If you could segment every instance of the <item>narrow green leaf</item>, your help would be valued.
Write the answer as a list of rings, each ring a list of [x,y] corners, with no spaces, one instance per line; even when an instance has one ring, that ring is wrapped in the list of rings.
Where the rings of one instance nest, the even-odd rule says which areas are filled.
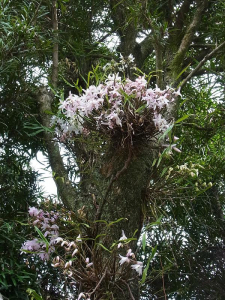
[[[85,227],[90,228],[90,226],[88,224],[84,223],[80,223],[80,225],[84,225]]]
[[[96,240],[98,238],[102,236],[106,236],[106,234],[100,234],[96,236],[95,239]]]
[[[43,234],[39,229],[38,227],[34,226],[36,231],[42,240],[46,245],[46,250],[48,253],[49,246],[49,242],[48,241]]]
[[[157,160],[158,159],[154,159],[153,164],[152,162],[152,167],[156,164]]]
[[[17,285],[15,278],[11,277],[12,283],[13,281],[14,286],[18,286]]]
[[[178,119],[175,123],[176,124],[177,124],[188,118],[190,115],[184,115],[184,116]]]
[[[163,157],[163,155],[161,155],[158,160],[156,168],[157,167],[158,168],[160,164]]]
[[[142,237],[142,246],[144,251],[145,251],[146,245],[146,233],[144,233]]]
[[[158,160],[157,167],[160,165],[162,159],[165,155],[167,152],[171,150],[171,146],[167,147],[169,148],[164,149],[164,150]]]
[[[152,252],[150,258],[149,257],[149,262],[153,259],[156,253],[157,249],[157,244],[153,249],[152,247]]]
[[[73,87],[75,86],[71,84],[62,76],[60,76],[67,85],[71,87]]]
[[[92,75],[93,75],[95,74],[91,71],[89,71],[88,76],[87,87],[89,87],[90,83],[90,79]]]
[[[157,244],[153,249],[152,247],[152,252],[149,258],[148,259],[147,265],[143,272],[143,274],[141,282],[143,284],[145,281],[147,276],[147,272],[149,268],[150,264],[150,263],[155,255],[155,254],[157,250]]]
[[[161,220],[163,216],[161,215],[156,221],[149,224],[146,228],[147,231],[150,227],[158,225],[161,223]]]
[[[123,220],[124,219],[126,218],[120,218],[117,220],[109,223],[108,226],[110,226]]]
[[[134,237],[138,231],[138,229],[136,229],[133,234],[132,238],[134,238]],[[135,239],[136,239],[136,238],[135,237]]]
[[[108,225],[108,222],[104,220],[97,220],[93,222],[98,223],[106,223],[104,224]]]
[[[141,283],[142,284],[144,284],[147,276],[147,271],[148,271],[147,267],[146,267],[143,272]]]
[[[188,99],[184,99],[180,104],[180,108],[184,103],[186,103]]]
[[[172,125],[168,127],[168,128],[159,139],[160,140],[164,139],[164,136],[165,138],[167,134],[173,129],[174,125],[173,123]]]
[[[50,115],[54,115],[54,113],[53,112],[49,110],[45,110],[44,113]]]
[[[163,176],[166,172],[168,169],[168,167],[165,167],[160,175],[160,177],[164,177]]]
[[[176,80],[179,79],[182,74],[189,68],[190,64],[188,64],[179,74],[176,79]]]
[[[143,105],[136,110],[135,113],[140,113],[144,111],[147,105],[145,104]]]
[[[36,135],[44,131],[45,130],[41,129],[34,132],[30,133],[27,133],[27,135],[31,137]]]
[[[110,253],[113,252],[111,251],[105,247],[105,246],[100,243],[96,243],[96,245],[98,245],[102,247],[102,248]]]

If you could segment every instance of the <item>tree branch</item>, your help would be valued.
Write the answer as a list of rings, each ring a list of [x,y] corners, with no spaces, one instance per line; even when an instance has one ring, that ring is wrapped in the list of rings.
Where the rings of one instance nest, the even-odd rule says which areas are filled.
[[[184,0],[184,1],[179,11],[178,12],[175,22],[174,26],[175,30],[181,30],[184,24],[185,18],[186,17],[188,16],[188,12],[190,7],[190,4],[194,1],[190,0]]]
[[[60,152],[59,147],[53,140],[54,137],[52,132],[46,131],[44,133],[44,137],[49,158],[51,168],[54,173],[53,177],[56,184],[58,193],[64,204],[68,209],[72,209],[74,207],[75,197],[76,195],[75,190],[70,181],[67,174],[67,171],[64,165]],[[55,89],[57,87],[58,75],[58,29],[57,6],[57,1],[52,0],[52,11],[53,37],[54,41],[53,48],[53,60],[52,81],[52,85]],[[51,115],[45,112],[52,112],[51,105],[53,101],[53,94],[48,91],[46,87],[39,88],[37,99],[40,107],[40,113],[42,121],[43,127],[50,128]]]
[[[128,20],[127,16],[129,12],[127,8],[127,5],[123,2],[125,1],[115,0],[110,0],[109,3],[111,11],[111,15],[117,32],[120,38],[120,47],[119,45],[120,50],[119,50],[125,57],[132,53],[136,44],[137,30],[136,26],[135,26],[134,22],[131,21],[131,19]]]
[[[183,69],[188,65],[192,65],[196,63],[196,61],[198,62],[202,60],[206,55],[210,53],[211,49],[209,48],[205,49],[203,49],[198,51],[198,53],[196,53],[196,56],[187,57],[184,61],[183,64]]]
[[[117,31],[115,30],[113,30],[104,35],[98,40],[95,42],[98,44],[104,42],[106,38],[110,36]]]
[[[212,70],[213,69],[207,68],[202,68],[195,72],[195,74],[191,77],[195,77],[200,76],[206,74],[215,74],[219,75],[219,73],[224,72],[224,67],[220,66],[222,67],[217,67]],[[188,72],[186,72],[183,74],[183,78],[186,78],[188,76]]]
[[[75,201],[76,197],[76,192],[69,179],[60,153],[58,145],[53,141],[53,133],[46,131],[44,133],[44,137],[48,154],[49,156],[49,161],[51,168],[54,173],[53,177],[56,184],[58,193],[62,201],[67,208],[70,209],[74,208]],[[50,126],[51,115],[46,114],[46,110],[52,112],[51,105],[53,98],[51,94],[46,87],[41,87],[39,91],[37,99],[40,106],[40,112],[43,126],[49,128]]]
[[[195,13],[191,23],[189,25],[183,38],[181,42],[178,50],[174,57],[174,58],[171,65],[172,70],[175,71],[175,77],[178,75],[177,70],[179,73],[180,69],[180,65],[181,66],[187,51],[193,39],[195,33],[200,23],[202,15],[203,12],[206,7],[207,0],[203,0],[205,1],[200,1],[200,4],[198,5]]]
[[[207,60],[211,59],[216,53],[219,50],[223,47],[225,46],[225,41],[222,43],[212,51],[208,54],[202,59],[194,70],[184,79],[180,85],[181,88],[186,84],[189,79],[191,79],[204,64]]]
[[[155,27],[150,17],[148,17],[147,13],[144,13],[144,15],[151,29],[153,37],[152,36],[153,44],[154,48],[156,57],[156,69],[157,79],[156,77],[157,85],[160,87],[158,88],[163,88],[163,78],[162,74],[163,66],[163,50],[162,41],[164,33],[162,27],[160,28],[159,26],[155,31]]]
[[[55,89],[57,87],[58,77],[58,25],[57,6],[57,1],[55,1],[53,0],[52,5],[52,16],[53,34],[53,63],[52,80],[52,84]]]
[[[209,44],[197,43],[193,43],[195,44],[191,44],[190,47],[191,48],[211,48],[216,46],[216,44]]]

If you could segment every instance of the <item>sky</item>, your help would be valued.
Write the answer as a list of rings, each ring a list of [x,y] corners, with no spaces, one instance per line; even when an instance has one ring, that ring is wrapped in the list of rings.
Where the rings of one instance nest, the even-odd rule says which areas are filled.
[[[57,195],[57,191],[56,186],[52,177],[51,169],[52,168],[48,167],[48,162],[46,157],[40,152],[38,152],[37,157],[37,159],[33,159],[31,162],[31,167],[40,174],[40,181],[38,181],[40,187],[42,187],[44,192],[44,196],[52,195],[53,194]]]

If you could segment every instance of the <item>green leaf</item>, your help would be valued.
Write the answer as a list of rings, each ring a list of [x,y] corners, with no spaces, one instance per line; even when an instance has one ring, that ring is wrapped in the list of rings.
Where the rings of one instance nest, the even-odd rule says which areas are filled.
[[[106,236],[106,234],[100,234],[96,236],[95,239],[95,240],[102,236]]]
[[[142,246],[144,251],[145,251],[146,245],[146,233],[144,233],[142,237]]]
[[[5,280],[3,282],[0,278],[0,282],[6,289],[8,286]]]
[[[23,226],[30,226],[30,224],[21,222],[17,220],[16,223],[18,223]]]
[[[160,164],[162,159],[165,155],[165,154],[171,150],[171,146],[167,147],[169,148],[164,149],[164,150],[158,160],[157,166],[155,167],[159,167]]]
[[[149,262],[147,263],[151,263],[150,262],[154,257],[156,253],[157,249],[157,244],[153,249],[152,247],[152,252],[150,258],[149,257]]]
[[[157,159],[158,158],[154,159],[153,164],[152,162],[152,167],[156,164],[157,160]]]
[[[136,110],[135,113],[140,113],[144,111],[147,106],[145,103],[144,105],[143,105]]]
[[[117,220],[109,223],[108,226],[110,226],[121,221],[125,219],[126,218],[120,218]]]
[[[88,224],[84,223],[80,223],[80,225],[84,225],[85,227],[90,228],[90,226]]]
[[[147,272],[149,268],[150,264],[150,263],[154,257],[157,250],[157,244],[153,249],[152,247],[152,251],[150,257],[149,256],[147,264],[143,272],[141,283],[142,284],[144,284],[145,281],[147,276]]]
[[[168,133],[173,129],[174,125],[173,123],[172,125],[168,127],[168,128],[159,139],[159,141],[165,138]]]
[[[146,228],[147,231],[150,227],[152,227],[158,225],[160,225],[162,217],[164,216],[162,214],[156,221],[149,224]]]
[[[176,80],[179,79],[182,74],[189,68],[190,64],[188,64],[179,74],[176,79]]]
[[[12,283],[13,281],[14,286],[18,286],[17,285],[15,278],[11,277]],[[29,277],[28,276],[28,278],[29,278]]]
[[[36,300],[43,300],[43,298],[37,294],[35,290],[28,288],[26,291],[28,294],[29,295],[32,297],[31,300],[35,299]]]
[[[134,238],[134,237],[138,231],[138,229],[136,229],[133,234],[132,238]],[[136,238],[135,237],[135,239],[136,239]]]
[[[42,240],[46,245],[46,250],[48,253],[49,246],[49,242],[48,241],[43,234],[39,229],[39,228],[35,226],[34,225],[35,229]]]
[[[110,253],[112,253],[112,251],[111,251],[104,246],[104,245],[100,243],[96,243],[96,245],[98,245],[104,249],[105,250],[109,252]]]
[[[94,74],[92,71],[89,71],[88,76],[87,87],[89,87],[90,83],[90,77],[91,79]]]
[[[168,167],[165,167],[160,175],[160,177],[164,177],[163,176],[166,172],[168,169]]]
[[[54,115],[54,113],[53,112],[49,110],[45,110],[44,113],[50,115]]]
[[[98,223],[106,223],[104,224],[108,225],[108,222],[104,220],[97,220],[93,222]]]
[[[176,124],[177,124],[188,118],[190,115],[184,115],[184,116],[178,119],[175,123]]]
[[[60,76],[67,85],[71,87],[74,87],[74,85],[69,83],[63,76]],[[77,83],[78,83],[78,82],[77,81]]]
[[[141,283],[142,284],[144,284],[145,280],[146,280],[148,268],[146,267],[143,272]]]
[[[31,137],[37,135],[45,130],[42,129],[40,129],[31,133],[27,133],[27,135]]]

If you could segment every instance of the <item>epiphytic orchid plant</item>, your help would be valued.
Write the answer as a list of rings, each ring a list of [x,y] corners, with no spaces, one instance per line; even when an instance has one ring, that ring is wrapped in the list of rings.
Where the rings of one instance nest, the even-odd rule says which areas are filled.
[[[86,135],[93,131],[106,135],[113,139],[115,136],[117,141],[119,140],[122,146],[127,141],[132,144],[141,139],[146,140],[152,140],[165,132],[172,123],[172,119],[169,120],[164,117],[169,109],[171,104],[180,93],[180,92],[168,87],[162,90],[157,87],[153,89],[148,87],[147,76],[143,75],[138,77],[134,80],[127,78],[122,79],[117,72],[113,74],[108,74],[107,78],[101,83],[96,86],[91,84],[81,95],[70,94],[66,101],[61,101],[59,106],[60,116],[53,118],[53,122],[56,126],[56,131],[62,141],[70,140],[79,135]],[[123,59],[120,64],[124,66]]]
[[[143,269],[143,263],[137,260],[135,255],[129,247],[129,242],[135,238],[128,239],[123,231],[118,241],[115,241],[108,250],[100,241],[101,236],[107,236],[103,234],[94,239],[84,235],[80,234],[73,239],[65,236],[62,229],[62,234],[60,237],[60,223],[63,219],[68,221],[68,217],[72,221],[70,213],[50,212],[32,207],[29,210],[30,222],[35,228],[37,232],[37,236],[33,240],[29,240],[24,243],[21,248],[22,252],[29,254],[36,255],[43,260],[51,261],[53,267],[57,268],[64,274],[71,284],[82,287],[82,289],[78,295],[78,299],[91,299],[91,297],[96,291],[102,280],[111,282],[112,276],[116,276],[118,282],[126,280],[131,272],[137,276],[141,276]],[[110,254],[103,264],[101,260],[101,255],[102,251],[106,251]],[[118,221],[106,224],[106,233],[108,228]],[[88,247],[89,242],[95,243],[93,248]],[[122,250],[125,255],[121,256]],[[112,270],[109,266],[113,266]]]

